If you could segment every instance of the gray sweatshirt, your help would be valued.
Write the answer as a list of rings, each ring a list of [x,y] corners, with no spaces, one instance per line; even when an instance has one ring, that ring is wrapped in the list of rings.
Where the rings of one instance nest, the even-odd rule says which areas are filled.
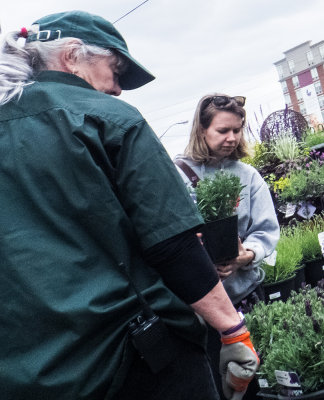
[[[246,185],[241,193],[241,200],[237,210],[238,216],[238,228],[239,236],[245,248],[251,250],[255,253],[255,257],[252,263],[246,266],[242,267],[223,281],[223,284],[234,305],[244,298],[249,294],[263,281],[264,277],[263,271],[260,267],[262,260],[271,254],[275,248],[279,238],[280,231],[271,196],[267,185],[255,168],[240,161],[225,159],[220,162],[212,161],[206,164],[195,162],[185,156],[177,155],[174,160],[181,159],[186,162],[201,179],[208,175],[213,175],[216,170],[224,170],[233,173],[239,177],[242,185]],[[191,186],[191,182],[181,169],[177,167],[179,172],[187,186]]]

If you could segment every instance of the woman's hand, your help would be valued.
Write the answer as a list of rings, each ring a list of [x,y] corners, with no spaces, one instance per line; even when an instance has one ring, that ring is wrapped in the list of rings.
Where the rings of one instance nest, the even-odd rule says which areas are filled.
[[[230,260],[225,264],[220,265],[216,265],[217,273],[218,271],[219,276],[222,280],[226,278],[243,266],[245,266],[251,263],[255,256],[254,252],[252,250],[248,250],[244,248],[240,239],[238,239],[238,245],[239,255],[235,258],[231,260]]]

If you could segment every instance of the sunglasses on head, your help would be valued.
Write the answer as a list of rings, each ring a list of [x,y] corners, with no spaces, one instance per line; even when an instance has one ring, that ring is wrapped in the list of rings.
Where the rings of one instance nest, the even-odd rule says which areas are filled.
[[[214,96],[209,99],[207,99],[207,102],[205,106],[206,107],[213,102],[216,107],[226,106],[228,104],[232,101],[235,101],[237,105],[242,107],[246,104],[245,103],[246,98],[243,96],[235,96],[233,97],[222,95],[218,96]]]

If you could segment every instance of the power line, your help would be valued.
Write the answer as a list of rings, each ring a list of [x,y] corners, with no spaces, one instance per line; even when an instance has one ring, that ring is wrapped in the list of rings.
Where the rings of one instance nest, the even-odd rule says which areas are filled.
[[[149,1],[150,0],[146,0],[140,4],[133,9],[128,12],[119,18],[115,21],[112,23],[114,24],[122,19],[134,11],[145,3]]]
[[[164,132],[160,137],[159,135],[159,139],[161,139],[169,130],[171,128],[176,125],[181,124],[186,124],[190,121],[186,120],[184,121],[182,121],[171,124]]]

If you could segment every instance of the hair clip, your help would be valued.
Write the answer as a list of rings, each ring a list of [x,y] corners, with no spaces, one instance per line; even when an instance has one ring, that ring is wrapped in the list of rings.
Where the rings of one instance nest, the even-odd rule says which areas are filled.
[[[28,36],[28,30],[24,27],[22,28],[21,29],[21,30],[19,34],[19,37],[27,38]]]

